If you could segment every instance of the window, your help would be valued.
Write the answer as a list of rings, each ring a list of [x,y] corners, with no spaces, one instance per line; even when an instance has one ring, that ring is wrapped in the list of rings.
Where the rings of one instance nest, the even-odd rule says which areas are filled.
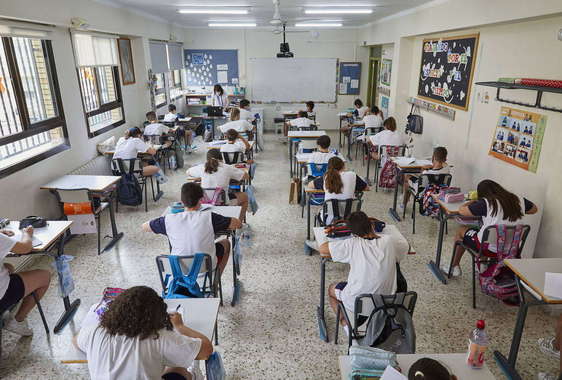
[[[176,100],[182,96],[182,81],[181,79],[182,75],[181,70],[173,70],[168,73],[168,78],[170,97],[171,100]]]
[[[114,38],[80,33],[75,33],[73,37],[78,69],[77,68],[89,138],[104,133],[125,123],[117,62],[116,42]]]
[[[165,74],[163,73],[158,73],[154,75],[156,79],[155,84],[155,104],[156,108],[159,108],[164,106],[167,104],[167,100],[165,82]]]
[[[18,37],[0,37],[0,177],[4,177],[69,148],[70,146],[60,96],[51,45],[50,41],[36,38]]]

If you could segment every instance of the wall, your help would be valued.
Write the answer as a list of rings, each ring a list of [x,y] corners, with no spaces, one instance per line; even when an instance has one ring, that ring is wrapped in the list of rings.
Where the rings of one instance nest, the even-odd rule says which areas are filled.
[[[561,13],[562,3],[553,1],[541,1],[530,3],[523,1],[502,1],[486,2],[486,8],[477,0],[466,2],[452,0],[447,2],[439,1],[432,7],[414,13],[392,18],[370,26],[361,31],[361,40],[388,42],[394,42],[393,78],[391,85],[391,112],[400,122],[404,121],[409,109],[406,98],[417,94],[417,82],[422,42],[428,32],[435,32],[434,36],[452,36],[480,32],[480,44],[474,82],[495,80],[500,77],[521,76],[560,79],[562,72],[559,63],[562,59],[562,42],[556,40],[557,31],[562,27],[562,17],[546,13]],[[454,182],[465,189],[473,189],[480,179],[489,178],[497,181],[509,189],[526,197],[540,205],[543,215],[535,249],[535,257],[560,257],[562,250],[562,237],[559,233],[559,227],[562,223],[562,202],[559,195],[562,191],[562,176],[557,164],[562,158],[559,144],[562,139],[562,114],[517,106],[512,107],[548,115],[547,126],[537,173],[528,172],[487,155],[501,106],[506,104],[495,101],[494,89],[473,85],[470,107],[467,112],[457,111],[455,122],[432,113],[423,112],[425,129],[422,137],[416,137],[416,154],[422,156],[430,154],[433,146],[439,144],[447,146],[450,152],[449,161],[455,165]],[[548,96],[546,101],[561,108],[562,96]],[[492,100],[487,104],[478,101],[478,94],[481,98],[487,90]],[[525,91],[511,97],[527,101],[531,95]],[[494,25],[473,27],[488,22]],[[455,18],[446,16],[454,13]],[[471,28],[460,29],[463,25]]]
[[[0,180],[0,198],[2,216],[16,219],[28,215],[58,216],[58,211],[53,196],[47,192],[39,190],[40,186],[82,165],[97,155],[96,148],[97,143],[112,136],[121,136],[127,127],[138,125],[144,120],[144,114],[150,107],[149,97],[146,85],[147,71],[150,66],[149,56],[144,53],[148,51],[148,38],[167,39],[172,32],[179,36],[176,29],[166,24],[131,13],[125,10],[109,7],[88,0],[52,0],[40,2],[34,0],[0,1],[0,17],[40,22],[57,26],[50,36],[52,43],[69,136],[71,144],[71,149],[58,154]],[[88,138],[68,27],[71,17],[84,17],[94,30],[132,36],[136,81],[134,85],[122,86],[126,125],[92,139]]]
[[[267,30],[228,30],[186,29],[184,43],[184,48],[203,49],[238,49],[240,84],[245,87],[250,79],[247,71],[249,58],[275,57],[279,50],[279,44],[282,40],[282,36],[274,34]],[[343,29],[341,30],[320,30],[318,38],[314,38],[309,32],[287,33],[287,40],[295,57],[306,58],[338,58],[343,61],[362,61],[361,97],[365,97],[367,91],[368,69],[368,49],[357,45],[357,29]],[[317,117],[322,129],[334,129],[338,128],[337,114],[340,110],[352,106],[355,96],[338,96],[337,103],[333,104],[320,104],[316,105]],[[272,119],[280,114],[283,110],[304,109],[304,105],[294,105],[286,104],[275,106],[267,104],[256,105],[265,109],[265,118],[267,127],[272,128]],[[251,88],[248,94],[251,100]]]

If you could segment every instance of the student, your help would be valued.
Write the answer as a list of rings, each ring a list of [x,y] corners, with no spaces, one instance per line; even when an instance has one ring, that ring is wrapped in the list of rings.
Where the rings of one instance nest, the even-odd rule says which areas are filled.
[[[184,325],[181,314],[175,312],[168,314],[166,302],[152,289],[145,286],[136,286],[126,290],[115,298],[100,317],[89,315],[79,332],[73,340],[74,345],[86,354],[91,378],[111,380],[130,379],[155,380],[159,379],[172,380],[190,380],[194,378],[185,368],[194,366],[194,360],[206,360],[213,352],[213,345],[206,336]],[[93,307],[88,313],[95,313]]]
[[[316,114],[314,110],[315,104],[313,101],[307,101],[306,103],[306,107],[307,117],[311,119],[315,120]]]
[[[185,144],[186,142],[185,148],[188,153],[191,154],[193,149],[192,145],[193,135],[193,130],[179,126],[176,129],[179,138],[182,134],[185,138]],[[168,113],[164,117],[164,122],[172,123],[178,121],[179,115],[176,111],[176,107],[173,103],[168,106]],[[170,133],[169,132],[164,133]],[[155,131],[158,132],[160,131]]]
[[[342,301],[347,310],[353,312],[356,297],[362,294],[372,294],[391,295],[397,291],[397,263],[399,259],[395,239],[387,235],[379,235],[375,234],[373,226],[367,215],[361,211],[356,211],[349,216],[348,223],[352,233],[350,238],[323,243],[319,248],[320,254],[324,256],[328,255],[336,262],[346,263],[350,265],[348,278],[346,282],[334,283],[329,286],[328,294],[331,307],[336,313],[338,301]],[[340,322],[348,334],[349,329],[343,315],[341,315]]]
[[[33,270],[15,273],[12,265],[6,263],[2,264],[6,256],[11,253],[22,255],[29,254],[33,248],[32,240],[34,231],[32,227],[28,227],[22,230],[22,236],[20,241],[13,239],[14,232],[10,230],[0,230],[0,311],[4,313],[23,299],[19,308],[15,315],[10,315],[8,320],[4,322],[3,328],[16,334],[23,336],[29,336],[33,335],[33,331],[28,325],[26,318],[35,305],[35,301],[32,294],[34,291],[39,301],[41,299],[49,287],[51,275],[49,271],[45,270]]]
[[[363,117],[363,121],[366,129],[370,129],[377,130],[383,127],[382,113],[377,106],[373,106],[370,110],[366,112],[365,116]]]
[[[224,164],[221,152],[217,149],[210,149],[207,153],[207,159],[206,163],[191,167],[187,171],[188,176],[195,178],[201,178],[201,184],[202,188],[207,189],[220,187],[228,193],[228,201],[229,205],[236,205],[241,206],[240,220],[245,221],[245,217],[248,204],[248,196],[243,192],[229,192],[229,185],[231,180],[238,181],[249,179],[249,175],[243,170],[230,165]]]
[[[112,159],[120,159],[127,160],[136,159],[139,153],[146,153],[154,156],[156,154],[156,150],[150,147],[141,139],[142,133],[139,128],[134,127],[127,130],[125,137],[120,138],[117,143],[115,148],[115,152]],[[147,165],[143,166],[143,176],[151,176],[159,173],[160,169],[152,159]]]
[[[353,113],[357,119],[362,119],[369,110],[369,107],[365,106],[361,100],[357,98],[354,102],[355,111],[354,109]]]
[[[338,200],[344,200],[354,198],[354,194],[357,192],[368,191],[369,188],[364,180],[352,171],[345,171],[345,165],[343,160],[338,157],[331,157],[328,162],[328,167],[326,173],[323,177],[319,177],[310,182],[308,185],[309,189],[325,190],[325,200],[337,199]]]
[[[421,174],[432,174],[436,175],[443,174],[450,174],[450,168],[447,163],[447,149],[444,147],[436,147],[433,152],[432,161],[432,165],[424,166]],[[413,175],[404,175],[403,194],[403,201],[401,204],[402,208],[406,207],[410,196],[409,188],[413,188],[417,194],[420,186],[419,179],[420,177]],[[422,186],[426,186],[426,184],[421,184]]]
[[[250,123],[254,123],[255,119],[254,115],[251,113],[250,108],[250,101],[246,99],[242,99],[240,102],[240,109],[239,107],[240,115],[240,120],[245,120],[249,122]]]
[[[190,182],[183,185],[181,191],[181,201],[185,207],[185,211],[177,214],[168,214],[145,223],[141,226],[145,232],[151,232],[167,236],[171,246],[171,254],[176,255],[193,255],[197,253],[210,254],[214,265],[218,265],[221,275],[227,263],[230,251],[230,243],[226,238],[215,243],[215,234],[222,231],[239,229],[242,225],[238,219],[225,217],[219,214],[212,212],[207,208],[202,208],[201,202],[204,196],[204,191],[200,184]]]
[[[219,127],[219,129],[224,135],[230,129],[235,129],[238,133],[242,133],[252,131],[252,125],[246,120],[240,118],[240,110],[236,108],[231,110],[230,117],[231,121],[224,124]]]
[[[534,214],[538,211],[537,206],[525,198],[519,196],[508,191],[497,183],[491,180],[483,180],[477,185],[478,200],[467,202],[458,209],[461,216],[471,216],[482,217],[482,225],[480,229],[472,227],[462,226],[458,229],[455,237],[456,241],[462,241],[467,246],[476,251],[479,250],[484,230],[489,226],[501,224],[508,225],[515,225],[521,223],[521,218],[526,214]],[[452,276],[456,277],[461,275],[460,262],[465,250],[462,246],[458,246],[452,261]],[[491,252],[495,252],[495,247],[491,243],[487,249]],[[449,268],[444,262],[441,269],[447,273]]]
[[[291,127],[295,127],[299,130],[304,127],[309,127],[315,123],[312,120],[308,119],[308,115],[306,111],[299,111],[297,115],[299,116],[295,119],[287,120],[284,126],[284,133],[286,137],[290,128]]]
[[[406,138],[401,132],[397,131],[396,121],[393,117],[389,117],[384,121],[383,125],[385,129],[382,131],[370,137],[370,141],[372,145],[377,147],[382,146],[400,146],[406,144]],[[374,158],[378,158],[377,154]]]
[[[225,136],[227,139],[227,143],[222,145],[220,149],[221,152],[233,153],[237,152],[244,153],[250,150],[251,146],[247,140],[241,136],[235,129],[230,129],[226,132]]]
[[[457,378],[446,366],[435,360],[430,358],[422,358],[414,362],[410,368],[408,372],[408,380],[457,380]]]
[[[146,118],[149,124],[145,127],[144,132],[144,136],[162,136],[168,134],[170,128],[158,122],[157,117],[155,112],[151,111],[146,113]]]
[[[337,152],[333,150],[330,150],[331,140],[328,135],[323,135],[318,138],[316,142],[318,147],[317,151],[313,152],[309,157],[308,163],[319,164],[323,164],[327,163],[333,157],[339,156]]]
[[[179,116],[176,110],[176,106],[173,104],[169,104],[168,109],[168,113],[164,115],[164,122],[176,122]]]
[[[229,105],[228,101],[228,97],[224,92],[223,88],[218,84],[216,84],[213,90],[213,94],[211,98],[211,106],[223,107],[223,109],[227,108]]]
[[[562,359],[560,353],[560,348],[562,345],[562,315],[560,315],[556,325],[554,337],[542,338],[538,340],[539,348],[544,354],[554,357],[559,360],[560,364],[559,373],[559,377],[551,374],[542,372],[538,374],[538,380],[562,380]]]

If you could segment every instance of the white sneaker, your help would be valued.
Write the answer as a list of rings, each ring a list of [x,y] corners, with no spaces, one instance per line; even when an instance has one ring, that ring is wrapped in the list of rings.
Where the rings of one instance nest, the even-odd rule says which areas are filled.
[[[6,330],[22,336],[31,336],[33,335],[33,331],[28,325],[27,320],[25,320],[21,322],[16,321],[13,317],[5,323],[4,328]]]
[[[453,266],[451,272],[451,276],[454,277],[458,277],[462,275],[462,270],[461,272],[460,266]],[[443,262],[440,269],[446,274],[448,274],[449,269],[449,265]]]
[[[560,359],[560,351],[556,350],[554,346],[555,337],[549,337],[547,338],[540,338],[538,341],[538,345],[540,350],[545,354],[551,356],[555,358]]]
[[[557,377],[554,375],[548,373],[540,372],[539,374],[538,372],[537,379],[540,380],[557,380]]]

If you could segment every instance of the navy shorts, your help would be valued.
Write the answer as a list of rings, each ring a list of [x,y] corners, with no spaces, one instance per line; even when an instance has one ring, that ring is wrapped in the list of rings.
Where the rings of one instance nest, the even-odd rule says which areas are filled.
[[[4,295],[0,300],[0,312],[3,312],[7,310],[12,306],[16,304],[24,297],[25,293],[25,288],[22,278],[17,274],[10,274],[10,281],[7,289]]]
[[[465,233],[463,239],[463,244],[470,249],[475,251],[479,251],[480,247],[480,243],[478,237],[478,233],[479,229],[475,228],[469,228]]]
[[[162,376],[162,379],[167,380],[186,380],[186,379],[183,375],[173,372],[171,373],[167,373]]]

